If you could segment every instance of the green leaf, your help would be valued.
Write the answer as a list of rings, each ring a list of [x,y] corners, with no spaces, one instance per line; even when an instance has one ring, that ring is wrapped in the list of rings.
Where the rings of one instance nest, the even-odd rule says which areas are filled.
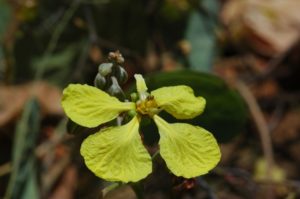
[[[146,76],[145,77],[146,82],[149,91],[151,91],[161,87],[167,86],[186,85],[191,87],[194,91],[195,95],[204,97],[206,101],[206,108],[202,114],[190,120],[177,120],[172,116],[165,112],[163,112],[159,115],[169,122],[182,122],[200,126],[208,130],[217,138],[218,142],[225,142],[229,141],[238,134],[243,131],[248,115],[244,101],[237,92],[227,86],[223,80],[216,76],[204,73],[185,70],[179,71],[158,73]],[[141,129],[145,135],[145,142],[151,144],[158,139],[157,134],[152,134],[157,131],[156,125],[152,124]],[[134,84],[131,89],[129,89],[128,93],[134,91]],[[155,136],[151,137],[151,135]]]
[[[38,168],[34,160],[31,160],[32,163],[29,175],[27,177],[26,182],[25,184],[23,193],[20,195],[20,199],[28,199],[28,198],[32,199],[36,199],[40,198],[39,194],[39,190],[37,174]]]
[[[39,133],[40,127],[40,122],[39,107],[37,102],[34,98],[26,104],[22,117],[17,126],[14,139],[12,162],[13,167],[8,186],[5,198],[20,199],[27,198],[36,199],[40,198],[38,191],[39,190],[37,178],[37,170],[38,172],[36,156],[34,152]]]
[[[33,59],[32,64],[33,71],[37,71],[38,69],[39,68],[44,67],[45,69],[45,78],[49,81],[56,84],[61,86],[65,84],[68,78],[67,77],[71,74],[72,74],[72,63],[75,57],[78,52],[79,46],[83,45],[81,43],[76,43],[74,44],[69,46],[58,52],[56,52],[52,54],[47,55],[46,57],[40,56]]]
[[[5,2],[7,1],[0,0],[0,75],[5,72],[4,52],[3,39],[5,38],[3,38],[7,29],[7,26],[10,20],[12,15],[11,14],[11,10],[10,6]],[[0,79],[2,79],[4,78],[0,76]]]
[[[11,9],[9,5],[6,1],[2,0],[0,2],[0,41],[4,40],[3,39],[3,37],[7,29],[7,26],[9,22],[12,15],[11,14]]]
[[[211,70],[216,53],[217,48],[216,47],[216,31],[217,23],[215,19],[218,19],[219,1],[215,0],[201,0],[201,10],[196,10],[192,11],[189,18],[187,27],[185,35],[185,39],[190,43],[191,47],[191,51],[188,55],[188,61],[191,69],[199,71],[211,71]]]

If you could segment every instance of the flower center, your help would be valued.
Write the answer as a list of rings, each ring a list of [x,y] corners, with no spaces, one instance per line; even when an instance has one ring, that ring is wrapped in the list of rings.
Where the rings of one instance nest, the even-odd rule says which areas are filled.
[[[159,112],[160,110],[153,96],[149,95],[146,99],[137,101],[136,106],[136,108],[137,112],[143,115],[149,115],[151,117]]]

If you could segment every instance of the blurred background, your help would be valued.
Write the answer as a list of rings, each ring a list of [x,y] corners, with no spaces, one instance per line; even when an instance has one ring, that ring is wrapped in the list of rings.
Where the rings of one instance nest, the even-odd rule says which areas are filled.
[[[107,0],[0,0],[0,198],[32,199],[121,198],[132,199],[137,198],[130,186],[123,186],[108,194],[102,189],[110,184],[94,176],[85,166],[79,152],[80,145],[83,139],[98,129],[66,128],[67,121],[60,104],[62,89],[72,82],[85,83],[92,85],[100,63],[107,62],[107,54],[118,49],[125,59],[124,67],[128,73],[130,79],[122,88],[129,93],[132,88],[133,74],[140,73],[145,75],[150,90],[163,86],[183,84],[191,86],[197,95],[204,96],[207,100],[207,106],[204,114],[188,122],[204,127],[213,133],[221,146],[222,159],[218,166],[207,175],[188,180],[176,177],[169,173],[162,159],[158,158],[154,165],[155,172],[143,181],[144,198],[155,199],[181,198],[186,199],[245,199],[260,198],[275,199],[280,198],[289,199],[300,198],[300,27],[300,1],[292,0]],[[158,135],[154,125],[150,124],[141,129],[149,151],[157,149]],[[169,122],[175,119],[164,115]]]

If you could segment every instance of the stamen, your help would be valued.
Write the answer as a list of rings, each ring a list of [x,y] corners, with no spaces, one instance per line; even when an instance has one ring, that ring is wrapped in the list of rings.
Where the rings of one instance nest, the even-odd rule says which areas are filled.
[[[137,112],[143,115],[147,115],[151,117],[159,112],[160,110],[154,98],[154,96],[149,95],[144,99],[146,100],[139,100],[136,105],[137,109]]]

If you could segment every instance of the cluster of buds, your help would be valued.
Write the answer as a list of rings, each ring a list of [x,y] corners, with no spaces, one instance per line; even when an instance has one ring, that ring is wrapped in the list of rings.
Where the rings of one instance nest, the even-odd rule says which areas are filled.
[[[124,64],[124,59],[123,57],[119,51],[115,51],[117,52],[110,52],[108,58],[109,62],[100,64],[98,68],[98,72],[95,78],[94,82],[94,86],[100,89],[109,93],[110,95],[115,96],[121,100],[124,100],[124,94],[120,86],[124,84],[127,80],[128,79],[128,75],[124,68],[122,66],[123,62]]]
[[[119,51],[115,51],[117,52],[110,52],[108,56],[108,62],[100,64],[98,68],[98,72],[94,80],[94,86],[108,93],[112,96],[116,96],[119,100],[124,101],[125,99],[125,95],[120,85],[122,85],[126,82],[128,78],[128,74],[122,66],[125,60],[124,59],[122,55]],[[70,120],[69,120],[67,124],[67,128],[69,133],[74,134],[81,132],[94,132],[94,129],[90,129],[79,125]]]

